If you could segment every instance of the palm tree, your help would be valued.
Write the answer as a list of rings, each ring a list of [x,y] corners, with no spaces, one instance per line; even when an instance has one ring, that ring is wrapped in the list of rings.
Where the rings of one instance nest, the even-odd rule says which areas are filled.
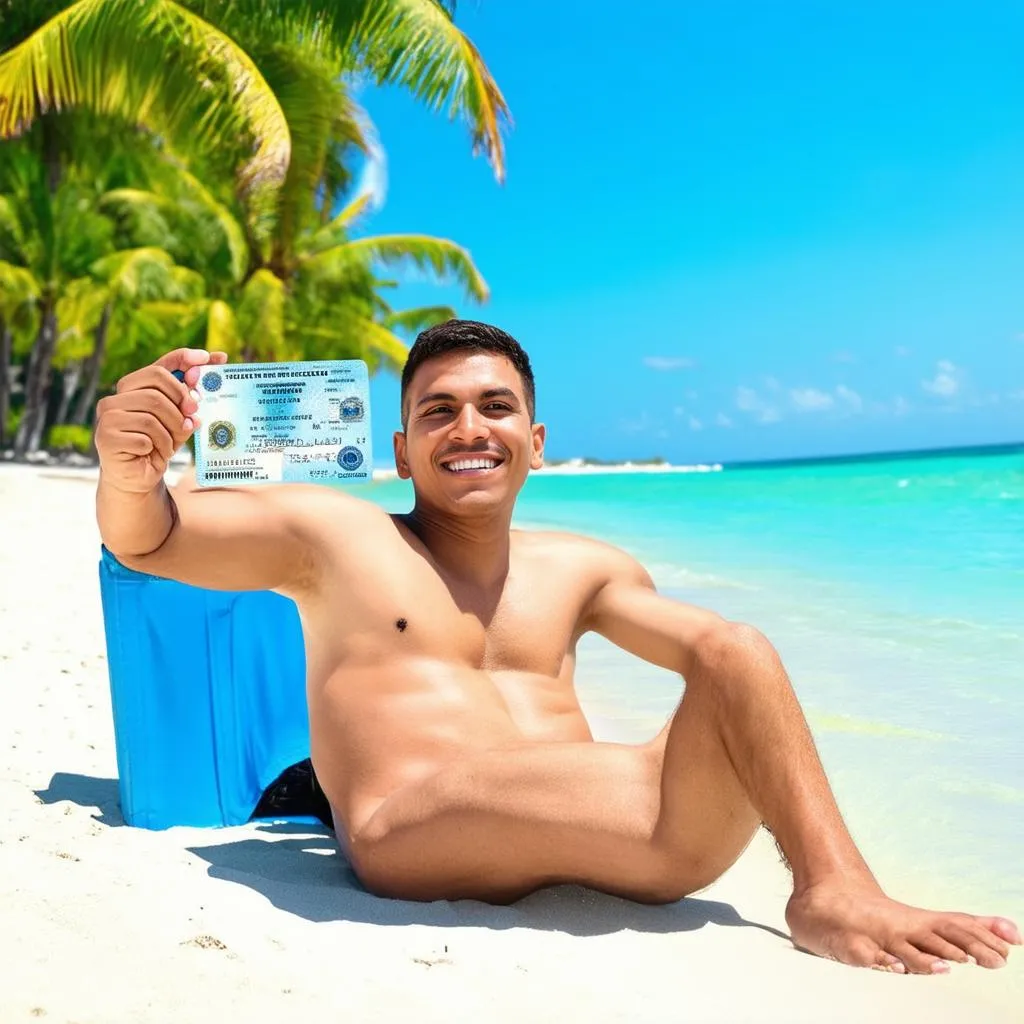
[[[7,282],[21,282],[23,295],[35,301],[37,332],[24,371],[25,408],[15,439],[15,451],[20,455],[39,446],[44,426],[51,366],[58,342],[57,302],[68,282],[85,275],[93,262],[113,249],[111,223],[92,209],[90,184],[77,174],[68,177],[51,193],[46,167],[33,158],[32,148],[25,146],[13,151],[5,149],[0,167],[0,271]]]
[[[16,44],[0,57],[0,135],[32,133],[53,207],[71,152],[69,118],[58,113],[72,106],[145,128],[176,184],[168,190],[142,176],[123,188],[108,190],[101,212],[113,216],[121,247],[164,250],[203,277],[174,298],[142,301],[110,355],[114,366],[139,343],[153,343],[167,327],[250,358],[313,354],[362,355],[373,365],[399,366],[406,354],[398,333],[454,314],[444,306],[395,314],[379,292],[390,284],[375,277],[374,266],[410,261],[456,277],[475,298],[485,298],[486,287],[465,251],[448,241],[417,236],[349,240],[348,230],[362,206],[357,200],[336,216],[333,207],[351,185],[350,164],[354,151],[368,151],[368,120],[343,85],[342,76],[356,73],[378,82],[402,84],[435,110],[446,107],[469,123],[475,149],[485,149],[499,180],[505,173],[501,129],[508,117],[505,102],[472,43],[452,23],[452,4],[421,0],[79,0],[52,16],[55,0],[33,0],[31,15],[0,26],[0,44]],[[26,409],[17,449],[38,445],[45,414],[47,380],[54,357],[66,361],[63,411],[84,373],[83,395],[93,393],[114,309],[108,302],[91,328],[80,322],[58,333],[59,282],[52,280],[40,293],[41,321],[25,375]],[[166,200],[181,201],[185,191],[193,209],[175,212]],[[78,350],[91,330],[93,344],[87,357]],[[65,302],[64,310],[96,307]],[[198,237],[209,246],[180,245]]]
[[[233,359],[254,360],[321,358],[364,358],[371,367],[399,368],[407,352],[399,335],[456,315],[449,306],[435,306],[395,312],[380,292],[396,283],[377,277],[376,268],[409,265],[440,278],[452,278],[477,302],[488,298],[487,286],[467,251],[452,241],[420,235],[390,235],[351,239],[348,234],[370,198],[360,195],[324,225],[314,205],[303,218],[307,223],[288,232],[288,245],[283,244],[280,222],[271,217],[266,249],[274,258],[264,262],[248,249],[244,207],[235,215],[188,172],[179,172],[163,181],[161,192],[124,188],[105,193],[100,206],[112,217],[127,246],[160,246],[193,271],[207,288],[181,300],[144,303],[138,311],[180,342],[225,350]],[[139,353],[122,350],[126,366],[139,362]],[[176,237],[191,240],[187,247],[176,242]],[[110,369],[121,369],[119,356]]]
[[[453,24],[452,5],[435,0],[76,0],[0,57],[0,137],[23,133],[38,116],[77,106],[150,128],[183,152],[221,150],[226,140],[237,140],[241,182],[247,189],[279,184],[288,170],[294,139],[282,108],[289,99],[301,100],[304,82],[284,76],[299,69],[288,58],[288,47],[298,39],[317,49],[336,74],[360,73],[378,83],[406,86],[431,109],[461,115],[469,125],[474,147],[485,149],[499,179],[505,174],[501,129],[508,116],[506,103],[472,42]],[[250,53],[257,53],[278,80],[275,91]],[[53,3],[36,1],[40,11],[52,11]]]
[[[61,422],[84,372],[86,391],[99,368],[112,318],[124,330],[131,325],[122,321],[132,303],[143,298],[181,298],[186,294],[174,276],[184,273],[167,253],[153,247],[116,252],[125,248],[111,219],[103,213],[104,190],[114,190],[128,178],[142,176],[147,161],[153,162],[152,145],[134,133],[111,130],[105,124],[81,120],[74,128],[65,127],[67,138],[76,143],[87,134],[89,145],[74,145],[80,156],[65,169],[55,189],[51,191],[47,168],[36,158],[35,127],[28,137],[0,147],[0,307],[5,339],[0,357],[0,404],[9,409],[14,357],[25,357],[23,376],[24,405],[15,440],[16,454],[36,450],[42,439],[50,403],[51,370],[64,369],[63,392],[55,420]]]

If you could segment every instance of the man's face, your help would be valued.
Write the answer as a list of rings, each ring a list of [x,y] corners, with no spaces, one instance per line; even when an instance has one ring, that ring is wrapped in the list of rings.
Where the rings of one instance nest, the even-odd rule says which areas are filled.
[[[401,479],[413,478],[418,497],[437,507],[452,510],[492,507],[515,499],[530,469],[539,469],[543,463],[544,426],[530,423],[523,382],[508,358],[488,352],[453,352],[428,360],[417,369],[406,392],[406,430],[394,434],[396,466]]]

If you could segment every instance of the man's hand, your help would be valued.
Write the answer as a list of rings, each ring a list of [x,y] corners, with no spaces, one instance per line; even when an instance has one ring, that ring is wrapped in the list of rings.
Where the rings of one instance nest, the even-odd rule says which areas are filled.
[[[127,375],[118,382],[115,394],[98,402],[95,438],[102,476],[106,485],[125,493],[147,494],[161,484],[170,459],[199,425],[198,403],[191,393],[199,379],[202,365],[226,363],[226,353],[184,348],[167,353],[151,365]],[[173,371],[184,373],[184,381],[178,381]]]

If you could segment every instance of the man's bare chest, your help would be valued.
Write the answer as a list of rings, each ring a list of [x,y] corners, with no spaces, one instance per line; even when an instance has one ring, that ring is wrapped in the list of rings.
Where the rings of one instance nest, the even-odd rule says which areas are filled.
[[[350,554],[325,607],[336,609],[335,635],[357,655],[372,651],[384,657],[415,658],[455,662],[468,667],[494,672],[521,672],[550,676],[560,676],[566,656],[574,645],[586,595],[578,580],[550,563],[531,559],[513,560],[501,584],[487,589],[446,578],[429,560],[401,545],[378,549],[375,557],[368,551]]]

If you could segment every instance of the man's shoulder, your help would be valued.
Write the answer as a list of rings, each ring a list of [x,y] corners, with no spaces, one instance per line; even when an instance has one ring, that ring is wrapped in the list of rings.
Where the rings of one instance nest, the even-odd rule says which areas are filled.
[[[645,570],[636,558],[625,550],[607,542],[586,535],[554,530],[516,530],[512,532],[523,553],[543,558],[557,558],[561,564],[571,563],[609,578],[620,576],[645,574]]]
[[[346,532],[363,533],[376,524],[383,526],[389,521],[387,513],[379,506],[340,489],[316,484],[286,483],[244,489],[256,498],[257,508],[274,509],[283,514],[300,532],[321,537],[325,535],[337,536]]]

